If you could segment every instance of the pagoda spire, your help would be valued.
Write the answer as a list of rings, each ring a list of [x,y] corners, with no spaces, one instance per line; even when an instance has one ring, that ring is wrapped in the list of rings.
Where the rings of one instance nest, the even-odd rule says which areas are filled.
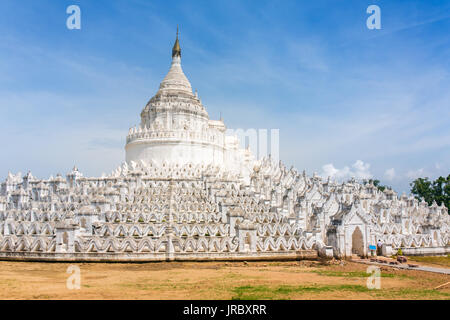
[[[177,57],[175,56],[181,57],[181,50],[179,42],[179,29],[177,24],[177,27],[176,40],[172,50],[172,58]]]

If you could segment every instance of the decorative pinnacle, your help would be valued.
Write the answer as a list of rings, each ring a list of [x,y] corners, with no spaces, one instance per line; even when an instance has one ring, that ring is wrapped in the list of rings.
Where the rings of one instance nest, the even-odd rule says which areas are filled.
[[[177,27],[176,40],[172,50],[172,58],[176,56],[181,57],[181,50],[178,37],[179,35],[179,29],[177,24]]]

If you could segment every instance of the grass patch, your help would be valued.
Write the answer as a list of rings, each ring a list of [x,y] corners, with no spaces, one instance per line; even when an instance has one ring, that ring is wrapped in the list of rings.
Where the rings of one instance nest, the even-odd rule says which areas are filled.
[[[450,293],[443,292],[438,290],[426,289],[421,289],[401,288],[403,289],[389,290],[379,290],[375,291],[375,296],[384,298],[385,299],[393,299],[397,298],[414,299],[441,299],[450,300]]]
[[[250,285],[237,287],[232,290],[234,294],[231,300],[289,300],[293,295],[297,297],[303,294],[318,294],[330,292],[340,292],[365,293],[377,298],[388,299],[441,299],[450,300],[450,293],[443,292],[438,290],[424,289],[413,289],[409,288],[372,290],[363,285],[341,284],[343,285],[320,285],[298,286],[290,286],[286,285],[273,287],[262,285],[254,286]]]
[[[408,256],[408,259],[412,261],[434,264],[439,265],[446,267],[450,267],[450,255],[446,255],[448,256]]]
[[[366,271],[354,271],[346,272],[342,271],[322,270],[311,270],[310,272],[325,276],[336,277],[357,278],[366,278],[370,276],[370,274],[365,272]],[[397,278],[410,279],[414,279],[415,277],[410,276],[402,274],[395,274],[391,273],[381,272],[381,277],[384,278]]]
[[[275,299],[275,294],[271,288],[270,287],[259,285],[261,286],[253,286],[250,285],[246,286],[242,286],[234,288],[233,290],[236,295],[232,297],[232,300],[254,300],[271,299]]]
[[[250,300],[273,299],[290,299],[289,295],[295,294],[318,293],[336,291],[359,292],[366,292],[370,291],[367,287],[360,285],[348,285],[344,284],[342,285],[320,285],[298,286],[290,286],[286,285],[275,287],[270,287],[261,285],[259,286],[242,286],[234,288],[233,291],[235,294],[232,298],[232,300]]]

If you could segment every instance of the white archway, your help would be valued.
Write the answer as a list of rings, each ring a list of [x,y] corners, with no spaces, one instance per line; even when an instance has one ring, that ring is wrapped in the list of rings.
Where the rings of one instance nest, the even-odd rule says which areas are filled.
[[[364,250],[365,245],[364,244],[364,238],[360,228],[357,226],[354,230],[352,236],[352,254],[356,254],[360,256],[364,256],[365,255]]]

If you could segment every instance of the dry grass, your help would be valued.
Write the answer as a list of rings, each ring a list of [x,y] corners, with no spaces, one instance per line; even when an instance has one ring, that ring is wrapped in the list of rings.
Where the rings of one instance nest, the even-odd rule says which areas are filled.
[[[427,265],[441,267],[445,267],[450,268],[450,255],[446,255],[448,256],[419,256],[415,257],[415,256],[408,257],[409,260],[418,262],[424,265]]]
[[[70,264],[56,263],[0,262],[0,299],[6,299],[419,299],[450,299],[450,291],[449,287],[438,290],[431,289],[450,280],[450,276],[417,271],[399,270],[382,266],[381,290],[369,290],[366,286],[367,277],[365,265],[349,262],[344,265],[328,265],[310,261],[300,262],[250,262],[246,264],[238,262],[213,262],[191,263],[171,262],[134,264],[77,263],[81,270],[81,290],[70,290],[66,288],[66,281],[69,275],[65,272]]]

